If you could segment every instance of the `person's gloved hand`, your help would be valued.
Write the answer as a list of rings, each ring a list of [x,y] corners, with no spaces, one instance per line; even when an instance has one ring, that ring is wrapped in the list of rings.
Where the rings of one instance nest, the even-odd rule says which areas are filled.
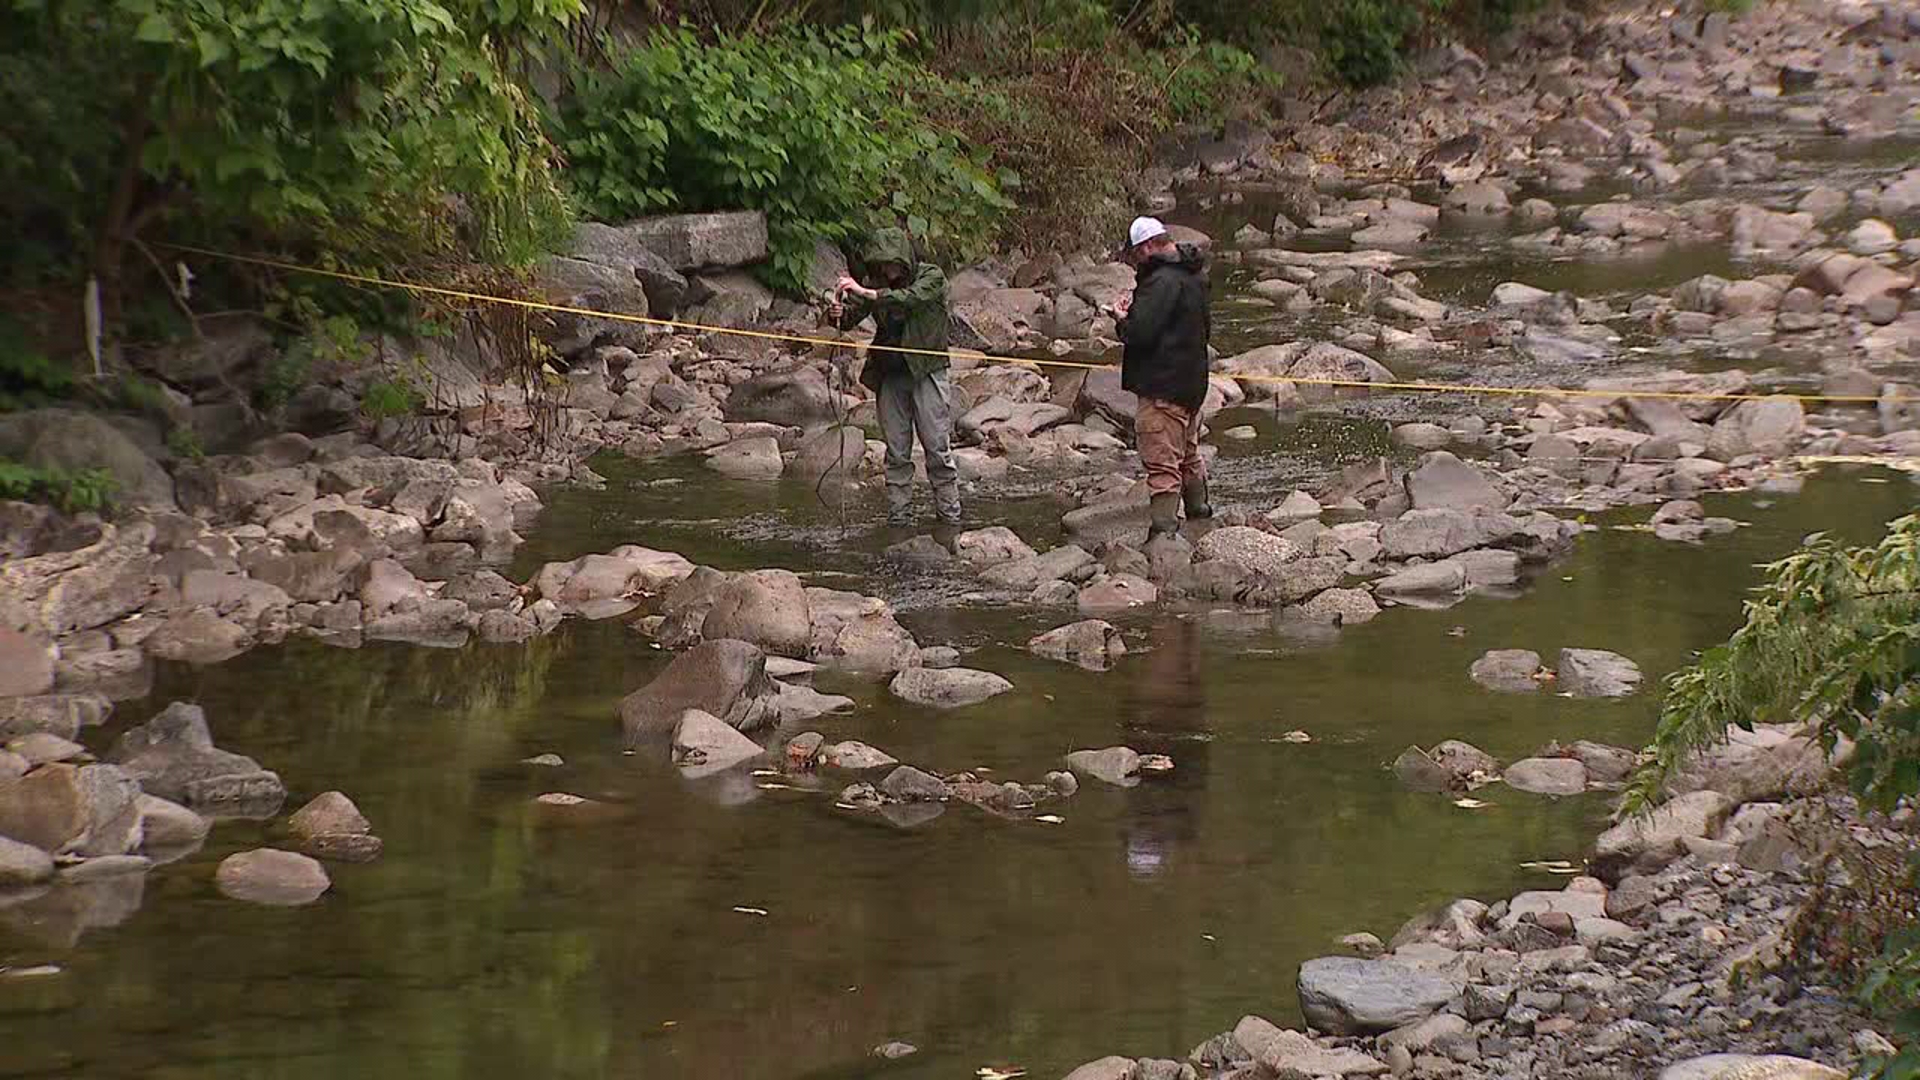
[[[836,284],[836,291],[842,294],[851,293],[870,300],[878,297],[877,291],[863,286],[856,280],[848,275],[842,275]]]

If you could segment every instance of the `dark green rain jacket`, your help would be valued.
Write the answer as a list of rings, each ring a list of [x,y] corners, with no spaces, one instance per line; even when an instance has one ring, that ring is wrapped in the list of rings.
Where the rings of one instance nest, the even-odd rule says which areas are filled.
[[[877,300],[849,295],[841,325],[851,328],[871,314],[878,328],[872,345],[934,350],[942,355],[871,350],[860,377],[863,384],[876,391],[888,372],[904,370],[916,379],[948,367],[949,321],[947,278],[938,266],[915,259],[907,232],[897,228],[882,228],[873,235],[863,252],[863,261],[869,275],[885,262],[897,262],[907,267],[908,284],[899,288],[879,288]]]

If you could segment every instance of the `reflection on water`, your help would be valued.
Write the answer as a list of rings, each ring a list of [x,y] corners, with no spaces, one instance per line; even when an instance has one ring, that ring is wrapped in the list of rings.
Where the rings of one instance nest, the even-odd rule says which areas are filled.
[[[1092,1055],[1177,1052],[1251,1011],[1291,1018],[1293,968],[1353,929],[1388,934],[1414,909],[1459,894],[1493,895],[1542,881],[1520,863],[1577,856],[1606,809],[1600,797],[1554,802],[1496,790],[1477,813],[1399,790],[1384,767],[1404,745],[1464,736],[1509,759],[1557,738],[1642,739],[1655,715],[1652,695],[1611,703],[1483,693],[1465,671],[1486,648],[1588,646],[1625,651],[1657,678],[1730,629],[1755,567],[1817,528],[1860,539],[1912,503],[1912,486],[1828,478],[1767,509],[1733,498],[1711,508],[1754,524],[1702,549],[1659,544],[1644,534],[1600,531],[1517,602],[1479,598],[1446,612],[1395,611],[1320,648],[1294,648],[1253,621],[1164,615],[1127,624],[1131,654],[1103,675],[1030,657],[1021,643],[1071,614],[928,605],[906,615],[921,638],[971,649],[967,663],[1007,674],[1017,690],[981,707],[944,714],[900,705],[875,685],[822,680],[860,705],[820,726],[832,738],[860,738],[925,768],[1035,781],[1071,749],[1125,744],[1172,757],[1177,770],[1125,791],[1088,782],[1052,825],[991,819],[963,806],[907,828],[834,810],[835,777],[813,790],[765,790],[744,774],[688,782],[662,761],[620,754],[614,703],[666,662],[620,625],[579,623],[528,647],[337,650],[302,641],[210,669],[165,668],[157,695],[122,712],[133,723],[177,696],[204,702],[220,742],[282,772],[297,802],[333,787],[353,795],[387,843],[379,863],[333,867],[335,890],[310,909],[257,909],[220,898],[209,879],[222,855],[278,838],[275,824],[222,824],[205,851],[150,873],[139,910],[66,946],[0,930],[0,966],[59,963],[59,977],[0,982],[0,1075],[147,1077],[729,1076],[747,1079],[866,1075],[866,1051],[896,1037],[924,1048],[889,1074],[933,1079],[1004,1061],[1056,1076]],[[588,550],[678,535],[678,526],[640,526],[647,490],[618,482],[596,502],[557,499],[544,544]],[[569,791],[619,808],[604,821],[568,827],[528,811],[544,791]],[[671,509],[711,517],[765,497],[750,485],[709,484]],[[879,565],[877,529],[831,554],[855,574]],[[754,543],[708,531],[709,549],[747,564]],[[547,751],[567,761],[557,770],[518,764]]]

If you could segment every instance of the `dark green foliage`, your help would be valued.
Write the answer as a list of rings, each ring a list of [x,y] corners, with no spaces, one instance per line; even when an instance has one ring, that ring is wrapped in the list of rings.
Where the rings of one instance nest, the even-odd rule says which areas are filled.
[[[75,386],[74,373],[67,364],[54,360],[33,344],[18,323],[0,315],[0,411],[31,408],[70,396]]]
[[[901,54],[898,34],[845,29],[828,32],[803,31],[702,41],[686,30],[660,30],[610,73],[586,73],[560,124],[574,189],[591,212],[612,221],[648,213],[753,208],[768,213],[774,284],[796,289],[805,282],[816,237],[842,243],[884,220],[898,220],[937,250],[978,254],[1011,204],[977,156],[951,134],[929,125],[913,94],[932,77]]]
[[[402,375],[371,382],[361,394],[361,411],[367,418],[374,421],[411,415],[419,411],[425,399],[411,381]]]
[[[113,477],[104,469],[86,469],[75,471],[34,466],[0,458],[0,500],[26,501],[50,504],[69,514],[107,509],[115,487]]]

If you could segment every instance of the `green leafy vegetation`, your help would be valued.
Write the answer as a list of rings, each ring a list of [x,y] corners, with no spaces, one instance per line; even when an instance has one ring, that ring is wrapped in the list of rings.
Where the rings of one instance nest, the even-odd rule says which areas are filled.
[[[374,421],[411,415],[419,411],[425,400],[411,381],[403,376],[395,376],[374,381],[365,388],[361,396],[361,412],[369,419]]]
[[[579,93],[564,111],[561,129],[574,188],[594,214],[611,220],[658,212],[756,208],[768,212],[773,282],[795,290],[804,284],[817,238],[844,243],[888,216],[905,222],[918,238],[957,254],[979,254],[996,218],[1012,205],[980,160],[951,134],[928,126],[911,93],[927,74],[901,56],[899,34],[848,29],[701,40],[683,29],[658,31],[608,73],[583,72]]]
[[[29,239],[9,267],[15,276],[94,274],[110,331],[119,331],[127,313],[127,282],[151,262],[145,239],[165,222],[177,236],[218,238],[240,229],[351,259],[411,261],[458,252],[510,263],[535,259],[565,217],[547,145],[512,66],[530,49],[559,32],[579,9],[579,0],[387,0],[318,4],[295,0],[102,0],[96,3],[9,0],[0,6],[0,107],[10,119],[0,147],[0,227]]]
[[[105,469],[69,470],[36,466],[0,458],[0,500],[26,501],[50,504],[67,513],[97,512],[109,507],[116,484],[113,478]]]
[[[1843,760],[1847,785],[1865,810],[1891,811],[1920,795],[1920,514],[1893,521],[1883,539],[1871,547],[1849,548],[1818,536],[1794,554],[1767,567],[1767,579],[1745,606],[1746,622],[1725,642],[1670,678],[1650,761],[1632,781],[1627,809],[1641,811],[1659,802],[1670,782],[1696,753],[1723,740],[1730,725],[1750,729],[1755,723],[1805,721],[1819,746]],[[1820,851],[1819,898],[1808,905],[1796,930],[1803,962],[1817,962],[1826,970],[1857,977],[1864,1002],[1893,1021],[1904,1046],[1870,1075],[1887,1079],[1920,1077],[1920,884],[1906,852],[1861,846],[1842,829],[1829,827]]]
[[[69,365],[55,360],[33,344],[18,323],[0,315],[0,411],[36,407],[70,396],[75,386],[74,374]]]

